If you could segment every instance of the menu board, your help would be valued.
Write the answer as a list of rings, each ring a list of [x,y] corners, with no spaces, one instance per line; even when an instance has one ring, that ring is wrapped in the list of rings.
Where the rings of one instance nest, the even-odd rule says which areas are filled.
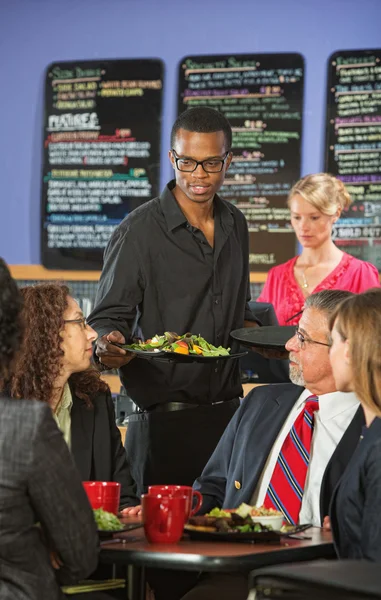
[[[288,192],[300,175],[304,65],[303,56],[295,53],[276,54],[191,56],[183,59],[180,64],[178,113],[190,107],[207,106],[217,109],[224,114],[231,124],[233,132],[233,159],[220,193],[223,198],[232,202],[245,214],[250,232],[250,268],[254,271],[266,271],[273,266],[283,262],[295,255],[296,247],[295,236],[290,224],[289,213],[286,203]]]
[[[41,254],[42,264],[48,268],[89,270],[101,268],[104,249],[114,229],[129,212],[158,194],[162,103],[163,69],[161,61],[145,59],[54,63],[49,66],[46,74],[45,95]]]
[[[341,249],[361,259],[372,262],[381,271],[381,49],[370,50],[338,51],[329,58],[327,113],[326,157],[325,168],[344,182],[354,202],[337,223],[333,232],[336,245]]]

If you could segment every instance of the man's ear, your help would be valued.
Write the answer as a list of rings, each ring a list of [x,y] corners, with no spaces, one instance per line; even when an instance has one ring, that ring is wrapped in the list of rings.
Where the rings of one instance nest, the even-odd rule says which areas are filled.
[[[168,156],[170,161],[173,168],[174,170],[175,168],[175,163],[172,151],[170,149],[168,152]]]
[[[233,152],[230,151],[225,163],[226,167],[225,171],[227,171],[229,169],[233,156]]]

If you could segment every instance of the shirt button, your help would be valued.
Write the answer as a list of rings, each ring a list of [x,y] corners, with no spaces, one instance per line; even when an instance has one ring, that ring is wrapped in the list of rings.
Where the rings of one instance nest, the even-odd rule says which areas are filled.
[[[215,299],[214,302],[217,306],[219,304],[219,300],[217,299]]]

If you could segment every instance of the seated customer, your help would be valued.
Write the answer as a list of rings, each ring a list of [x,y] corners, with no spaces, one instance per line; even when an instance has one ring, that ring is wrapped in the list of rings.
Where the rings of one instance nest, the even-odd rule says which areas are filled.
[[[328,324],[330,316],[341,301],[352,294],[344,291],[326,290],[310,296],[306,301],[305,308],[296,333],[287,343],[286,347],[290,354],[290,378],[293,383],[257,387],[250,392],[229,424],[201,476],[193,486],[203,494],[203,513],[216,506],[230,508],[238,507],[241,502],[259,506],[263,504],[274,507],[282,511],[290,522],[312,523],[319,526],[328,512],[329,503],[334,487],[357,444],[364,420],[356,394],[337,392],[329,360],[330,336]],[[297,500],[289,481],[279,479],[279,456],[281,452],[287,460],[292,461],[287,447],[291,434],[294,439],[295,428],[307,451],[307,464],[304,471],[299,463],[289,465],[302,491]],[[298,418],[307,411],[313,423],[309,441]]]
[[[361,440],[346,469],[335,492],[330,509],[331,525],[337,552],[340,558],[365,559],[381,562],[381,519],[380,515],[381,495],[381,299],[381,290],[369,290],[363,294],[347,299],[338,309],[331,318],[332,332],[332,343],[330,358],[337,389],[347,392],[354,391],[358,397],[365,415],[366,426],[363,430]]]
[[[74,583],[90,574],[96,568],[98,555],[98,537],[92,512],[78,474],[67,448],[47,406],[38,402],[10,400],[3,394],[0,400],[0,600],[58,600],[63,598],[59,585]],[[4,262],[0,259],[0,379],[2,383],[7,380],[13,360],[21,342],[20,314],[22,306],[22,298]],[[61,567],[55,571],[51,564],[50,553],[54,554]]]
[[[23,316],[25,327],[24,338],[21,351],[18,355],[7,389],[11,398],[37,399],[48,404],[70,450],[83,480],[94,480],[115,481],[121,483],[121,507],[131,507],[139,503],[135,493],[135,484],[132,478],[120,434],[115,422],[114,408],[109,388],[100,378],[98,372],[91,367],[92,345],[97,336],[96,332],[87,324],[78,305],[70,295],[66,285],[47,283],[21,289],[24,300]]]
[[[297,332],[285,345],[290,354],[290,378],[293,383],[277,384],[257,387],[250,392],[230,422],[203,472],[193,486],[203,494],[202,514],[215,507],[236,508],[243,502],[251,505],[273,507],[283,512],[287,521],[320,525],[327,514],[333,491],[358,442],[364,419],[356,394],[337,392],[329,360],[330,339],[329,318],[340,302],[351,296],[350,291],[326,290],[310,296],[307,300]],[[205,574],[201,575],[194,587],[184,596],[182,600],[203,600],[210,597],[225,600],[246,600],[248,589],[248,574]],[[306,452],[306,461],[295,461],[295,437],[301,438]],[[288,463],[291,479],[284,478],[280,464],[282,459]],[[152,585],[158,600],[166,598],[159,587],[152,578]],[[295,493],[291,480],[297,481],[299,493]],[[170,588],[174,589],[173,577]],[[173,592],[171,600],[177,598]]]

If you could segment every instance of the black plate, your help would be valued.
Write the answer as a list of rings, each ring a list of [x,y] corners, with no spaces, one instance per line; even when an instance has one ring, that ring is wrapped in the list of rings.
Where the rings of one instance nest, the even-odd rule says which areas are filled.
[[[186,524],[183,531],[188,534],[191,540],[200,541],[210,541],[219,542],[223,541],[230,542],[279,542],[282,537],[288,537],[304,531],[312,526],[310,523],[289,528],[286,533],[272,530],[255,532],[209,532],[190,529],[189,530]]]
[[[264,327],[246,328],[238,329],[231,332],[231,337],[236,340],[242,345],[250,347],[261,347],[270,349],[285,350],[285,345],[289,339],[295,335],[296,326],[262,326]]]
[[[187,355],[171,352],[159,351],[161,352],[151,352],[140,350],[134,350],[133,353],[139,358],[150,360],[155,360],[180,363],[193,363],[191,362],[203,363],[214,362],[218,360],[222,360],[237,359],[245,356],[247,352],[242,352],[234,353],[224,356],[204,356],[191,354]]]
[[[122,533],[143,527],[143,525],[138,523],[131,523],[129,524],[125,524],[121,529],[115,530],[99,530],[98,528],[98,533],[100,538],[106,538],[110,537],[115,534],[119,534]]]

